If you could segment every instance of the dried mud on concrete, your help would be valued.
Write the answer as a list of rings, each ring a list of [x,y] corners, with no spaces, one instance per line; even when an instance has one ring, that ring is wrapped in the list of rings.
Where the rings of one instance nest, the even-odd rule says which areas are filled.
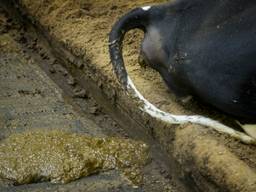
[[[169,153],[171,157],[176,159],[183,168],[185,177],[192,177],[196,185],[209,185],[222,187],[231,191],[251,191],[256,188],[255,178],[256,162],[255,146],[251,146],[245,145],[225,135],[221,135],[207,128],[198,126],[175,126],[169,127],[160,122],[152,120],[140,113],[136,109],[136,104],[122,92],[113,73],[108,54],[108,34],[113,24],[119,17],[132,8],[144,5],[167,2],[162,0],[157,1],[147,0],[133,1],[89,0],[85,1],[79,0],[59,0],[47,1],[19,0],[19,8],[35,23],[45,31],[48,38],[58,43],[62,47],[72,53],[78,60],[68,56],[70,65],[75,65],[79,68],[107,95],[107,99],[117,105],[135,120],[145,125],[149,130],[144,131],[150,133],[161,145],[163,149]],[[198,114],[205,115],[224,122],[233,126],[233,120],[217,112],[194,101],[185,105],[180,104],[166,87],[158,74],[148,67],[143,67],[138,64],[138,55],[140,46],[140,42],[143,36],[142,32],[132,31],[126,37],[124,47],[125,64],[129,74],[134,81],[140,92],[150,101],[162,110],[177,114]]]

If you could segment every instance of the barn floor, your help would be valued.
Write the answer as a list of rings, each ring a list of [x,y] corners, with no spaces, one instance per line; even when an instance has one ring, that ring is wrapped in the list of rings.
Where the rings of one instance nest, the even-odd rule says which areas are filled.
[[[20,0],[15,3],[24,15],[26,22],[32,22],[38,30],[28,33],[22,33],[21,37],[26,36],[27,44],[19,37],[19,44],[31,51],[33,57],[38,53],[42,61],[36,62],[58,85],[65,94],[64,98],[82,114],[87,114],[98,127],[100,134],[103,129],[107,135],[129,136],[148,142],[151,147],[160,146],[161,150],[152,149],[152,155],[158,160],[155,164],[160,174],[153,172],[149,174],[160,179],[166,184],[145,184],[145,191],[163,191],[160,186],[167,186],[167,191],[177,190],[176,185],[180,186],[174,178],[177,177],[190,187],[190,191],[256,191],[256,159],[255,146],[246,145],[226,135],[222,135],[208,128],[195,125],[170,126],[152,119],[138,111],[136,103],[122,91],[113,74],[108,55],[108,34],[114,22],[123,14],[132,8],[148,4],[166,2],[162,0],[155,1],[149,0],[132,1],[94,0],[65,0],[44,1]],[[232,126],[233,120],[208,107],[194,101],[184,105],[178,102],[162,81],[159,75],[151,69],[138,64],[138,57],[140,42],[143,35],[138,31],[132,31],[126,36],[124,50],[125,64],[130,76],[141,93],[150,101],[162,110],[177,114],[201,114],[223,122]],[[47,45],[45,50],[33,46],[38,42],[36,33],[43,34],[49,43],[42,42]],[[74,88],[73,80],[90,95],[89,99],[79,98],[84,96],[84,91]],[[54,57],[45,55],[49,47],[53,50]],[[184,190],[178,187],[178,192]],[[55,64],[55,59],[60,62]],[[74,93],[78,98],[73,98]],[[69,70],[70,74],[65,76]],[[170,166],[167,169],[164,165]]]
[[[34,43],[32,45],[25,40],[31,31],[24,30],[24,26],[20,25],[15,18],[10,17],[0,6],[0,114],[0,123],[1,127],[0,138],[4,139],[16,133],[39,131],[50,132],[54,130],[65,131],[82,135],[88,135],[100,137],[108,137],[129,138],[129,136],[116,121],[111,118],[108,114],[104,113],[102,109],[92,97],[90,93],[77,85],[74,79],[58,62],[53,56],[44,51],[44,46],[37,42],[36,36],[33,36]],[[67,184],[52,184],[48,182],[17,185],[11,180],[2,179],[3,167],[0,169],[0,178],[1,176],[0,189],[1,192],[8,191],[94,191],[157,191],[157,190],[174,192],[180,190],[170,176],[167,169],[162,166],[161,160],[154,161],[154,154],[150,152],[153,160],[146,165],[143,170],[144,181],[136,187],[129,181],[117,170],[112,170],[98,173],[91,176],[85,177]],[[45,71],[39,66],[46,65],[52,68],[50,71]],[[6,154],[1,154],[2,160]]]
[[[35,2],[32,0],[21,0],[20,3],[30,14],[40,22],[40,24],[49,30],[51,36],[60,41],[73,54],[89,62],[95,69],[100,71],[104,74],[109,77],[108,82],[100,82],[115,86],[116,80],[112,72],[112,68],[110,64],[108,52],[108,34],[115,21],[123,14],[134,7],[141,6],[154,3],[154,4],[166,2],[166,0],[162,0],[154,1],[150,0],[132,1],[114,1],[110,0],[104,1],[98,0],[78,1],[68,0],[66,1],[56,0],[49,3],[47,1]],[[125,64],[129,74],[140,92],[151,102],[162,110],[176,114],[198,114],[210,117],[223,122],[229,125],[234,125],[234,120],[210,108],[203,105],[199,102],[193,100],[185,105],[177,101],[173,94],[167,88],[158,73],[148,67],[143,67],[138,64],[138,56],[140,49],[140,44],[142,37],[142,33],[138,31],[132,31],[126,37],[123,53],[124,53]],[[246,146],[240,145],[224,136],[220,138],[220,142],[227,143],[232,151],[242,158],[246,156],[250,159],[256,159],[255,148]],[[256,168],[256,161],[247,161],[252,167]],[[220,136],[209,130],[213,137],[219,138]]]

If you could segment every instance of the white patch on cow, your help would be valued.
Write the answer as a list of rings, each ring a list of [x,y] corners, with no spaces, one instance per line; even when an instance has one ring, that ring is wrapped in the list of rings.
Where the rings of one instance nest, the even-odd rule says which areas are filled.
[[[130,93],[131,93],[141,101],[141,105],[140,109],[148,114],[153,117],[161,120],[169,124],[178,124],[193,123],[213,128],[215,130],[221,133],[224,133],[229,135],[240,140],[245,143],[250,144],[256,144],[256,139],[253,138],[241,132],[235,130],[219,122],[203,116],[197,115],[187,116],[189,115],[174,115],[163,111],[159,109],[154,105],[152,104],[146,99],[144,97],[136,88],[129,76],[127,78],[127,88]]]
[[[145,6],[141,8],[145,11],[149,11],[147,10],[151,9],[151,6]]]

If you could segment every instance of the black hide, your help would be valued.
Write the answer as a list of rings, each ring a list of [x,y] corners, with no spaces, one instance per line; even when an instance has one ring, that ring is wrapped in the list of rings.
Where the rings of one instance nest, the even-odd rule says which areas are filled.
[[[232,115],[238,119],[247,122],[256,122],[256,1],[250,0],[183,0],[158,6],[154,6],[147,10],[140,8],[133,10],[119,20],[113,28],[110,34],[110,53],[112,62],[118,78],[123,85],[127,86],[127,73],[124,66],[122,55],[122,42],[124,34],[129,30],[135,28],[140,28],[146,33],[142,45],[142,54],[145,61],[153,68],[159,72],[164,80],[171,90],[179,96],[193,95],[207,103],[228,114]]]

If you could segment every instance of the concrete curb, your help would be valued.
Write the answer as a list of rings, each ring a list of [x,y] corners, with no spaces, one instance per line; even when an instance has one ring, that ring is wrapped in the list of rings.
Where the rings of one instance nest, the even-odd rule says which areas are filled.
[[[208,135],[203,133],[203,127],[198,127],[190,125],[183,129],[178,129],[176,132],[176,139],[174,145],[175,145],[174,149],[175,157],[184,168],[194,175],[195,179],[202,186],[205,184],[202,181],[207,180],[216,184],[223,191],[256,191],[256,180],[255,173],[245,162],[241,160],[226,147]],[[200,176],[196,176],[199,172]],[[200,178],[200,177],[204,179],[202,180]]]
[[[86,58],[82,58],[71,53],[73,49],[52,35],[51,30],[42,24],[37,16],[30,13],[26,8],[20,4],[19,7],[22,11],[38,29],[42,32],[49,42],[56,55],[63,61],[63,65],[70,70],[81,84],[85,84],[85,80],[91,83],[86,83],[85,87],[91,91],[95,95],[95,99],[104,106],[107,112],[110,105],[115,107],[115,111],[110,111],[115,118],[127,119],[122,123],[129,123],[130,127],[136,124],[136,129],[139,124],[140,130],[135,130],[131,127],[130,132],[133,132],[135,137],[146,140],[150,140],[154,139],[168,155],[168,161],[171,171],[179,174],[181,179],[185,181],[187,185],[191,186],[191,191],[256,191],[256,174],[254,170],[248,166],[245,162],[241,160],[213,135],[207,128],[196,125],[191,125],[179,126],[175,125],[167,127],[165,124],[149,117],[138,110],[136,106],[136,102],[133,102],[131,98],[124,93],[116,81],[102,70],[96,66],[91,62],[86,61]],[[82,66],[83,62],[87,64]]]

